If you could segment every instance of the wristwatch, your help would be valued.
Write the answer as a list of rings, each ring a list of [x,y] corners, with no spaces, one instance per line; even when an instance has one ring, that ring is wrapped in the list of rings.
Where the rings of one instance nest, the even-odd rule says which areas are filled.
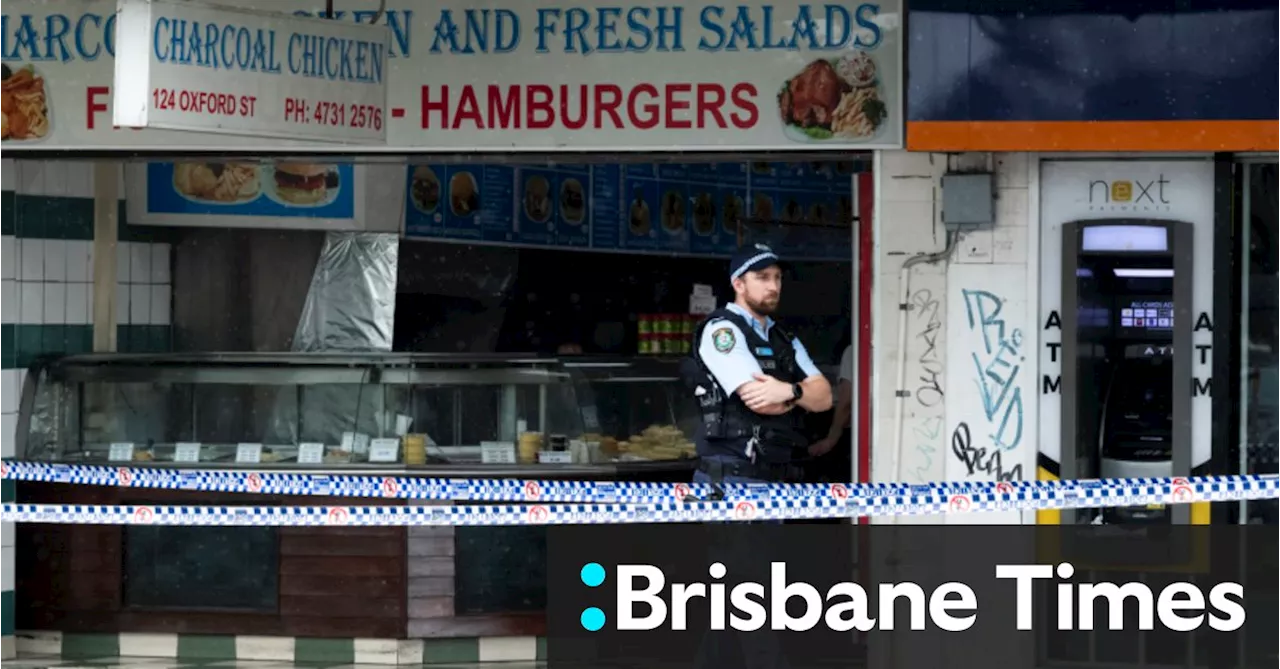
[[[797,383],[792,384],[793,393],[793,397],[791,403],[798,402],[803,396],[803,389],[801,385]]]

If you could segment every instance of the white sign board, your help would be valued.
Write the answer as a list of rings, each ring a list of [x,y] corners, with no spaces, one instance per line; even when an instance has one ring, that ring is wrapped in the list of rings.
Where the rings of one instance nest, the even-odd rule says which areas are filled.
[[[301,17],[285,13],[233,8],[184,0],[120,0],[116,28],[119,36],[113,90],[113,117],[115,125],[128,128],[147,128],[370,145],[384,143],[386,134],[385,114],[389,32],[384,26]]]
[[[252,56],[259,31],[274,28],[273,62],[282,74],[255,72],[232,57],[233,69],[152,62],[174,57],[172,22],[164,34],[154,29],[160,16],[195,18],[202,5],[157,2],[142,30],[169,40],[124,39],[114,0],[5,0],[3,63],[26,96],[8,120],[4,149],[191,150],[377,153],[693,151],[839,151],[901,148],[903,141],[903,4],[901,0],[819,4],[788,0],[747,0],[731,5],[700,0],[636,0],[624,5],[575,2],[480,0],[389,0],[379,23],[387,33],[385,142],[369,128],[348,128],[356,116],[348,105],[366,103],[344,91],[372,85],[291,76],[290,34],[314,23],[289,24],[283,15],[323,15],[324,0],[223,0],[225,5],[275,12],[271,23],[242,21]],[[157,70],[126,97],[140,108],[121,112],[123,120],[157,106],[156,88],[172,87],[179,108],[148,119],[148,129],[113,128],[114,61],[126,59]],[[373,43],[365,27],[378,14],[378,0],[334,0],[334,18],[319,35]],[[255,97],[253,124],[237,115],[181,114],[182,92],[228,94]],[[274,140],[154,129],[162,122],[224,126],[225,130],[281,130]],[[348,104],[341,135],[315,118],[321,101]],[[306,99],[309,124],[285,123],[286,99]],[[239,30],[234,39],[215,38],[214,57],[238,53]],[[132,70],[122,66],[122,85],[131,83]],[[347,144],[319,144],[314,139],[337,139]]]

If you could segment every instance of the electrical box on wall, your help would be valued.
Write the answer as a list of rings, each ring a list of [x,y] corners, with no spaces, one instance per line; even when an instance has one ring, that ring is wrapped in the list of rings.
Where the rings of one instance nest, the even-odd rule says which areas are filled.
[[[989,173],[976,174],[947,174],[942,177],[942,219],[948,231],[962,231],[993,226],[995,214],[994,201],[994,175]]]

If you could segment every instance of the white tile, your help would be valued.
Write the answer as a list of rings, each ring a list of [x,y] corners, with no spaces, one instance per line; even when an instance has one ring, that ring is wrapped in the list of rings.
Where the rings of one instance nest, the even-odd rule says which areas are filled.
[[[14,324],[18,323],[20,315],[20,297],[18,289],[18,282],[13,280],[3,280],[0,284],[0,310],[2,317],[0,321],[6,324]]]
[[[67,280],[67,253],[66,242],[61,240],[44,240],[44,281],[64,282]]]
[[[18,255],[18,278],[23,281],[42,281],[44,277],[44,251],[45,239],[20,238],[16,240]]]
[[[66,249],[66,282],[89,282],[93,281],[92,268],[90,262],[92,242],[80,240],[72,240],[64,242]]]
[[[17,186],[16,190],[17,194],[34,195],[43,195],[45,190],[44,183],[44,161],[27,161],[17,161]]]
[[[480,637],[479,642],[479,662],[523,661],[536,659],[537,642],[534,636],[519,636],[517,637]]]
[[[8,592],[15,589],[14,568],[16,562],[12,559],[0,560],[0,590]]]
[[[994,262],[1000,264],[1026,264],[1029,251],[1028,246],[1027,227],[1022,227],[996,227],[993,232],[993,242]]]
[[[955,262],[971,264],[989,264],[993,262],[993,231],[989,229],[969,231],[959,240]]]
[[[66,163],[66,176],[67,180],[65,195],[72,197],[85,198],[90,198],[94,197],[93,162],[71,161]]]
[[[14,191],[17,186],[17,178],[15,161],[11,159],[0,159],[0,189],[7,191]]]
[[[44,324],[66,324],[67,305],[66,284],[45,282],[44,287]]]
[[[291,637],[273,637],[237,635],[235,639],[237,660],[259,660],[292,662],[294,658],[295,639]]]
[[[399,665],[399,648],[398,641],[394,639],[355,638],[354,643],[354,664]]]
[[[7,414],[17,412],[19,404],[18,400],[20,393],[20,378],[18,369],[0,370],[0,413]]]
[[[127,321],[121,321],[134,325],[149,324],[151,313],[151,286],[144,284],[129,284],[130,305],[128,312],[129,316]]]
[[[39,282],[19,282],[19,315],[18,322],[24,324],[43,324],[43,305],[44,284]]]
[[[128,283],[130,279],[130,269],[131,247],[135,244],[127,242],[119,242],[115,245],[116,253],[116,279],[118,283]]]
[[[398,641],[398,663],[402,665],[419,665],[423,664],[424,658],[424,644],[422,639],[402,639]]]
[[[130,262],[129,283],[151,283],[151,253],[150,244],[140,243],[130,243]],[[121,276],[125,276],[122,272]]]
[[[1016,152],[1014,153],[999,153],[995,155],[996,167],[996,183],[999,188],[1019,187],[1026,188],[1029,182],[1029,168],[1030,162],[1028,154],[1024,152]]]
[[[18,259],[17,244],[16,237],[6,235],[0,238],[0,278],[5,279],[11,279],[16,278],[18,270],[17,265]]]
[[[33,632],[23,632],[17,635],[17,649],[20,654],[27,655],[61,655],[62,649],[62,633],[58,631],[37,631]]]
[[[178,634],[149,633],[121,633],[119,637],[119,657],[177,658]]]
[[[91,312],[92,284],[88,283],[68,283],[66,287],[66,323],[75,325],[86,324],[92,324]]]
[[[0,524],[0,546],[10,548],[14,547],[16,543],[14,523],[5,522],[7,523]],[[7,454],[3,457],[9,457]]]
[[[54,160],[45,162],[43,166],[44,178],[44,195],[64,197],[68,195],[68,166],[66,161]]]
[[[1027,188],[998,188],[995,209],[996,227],[1028,227],[1029,223],[1029,193]]]
[[[171,282],[170,263],[171,249],[169,244],[163,243],[150,244],[151,252],[151,277],[150,282],[158,284],[167,284]]]
[[[171,304],[172,298],[171,287],[166,284],[151,285],[150,310],[149,324],[156,325],[171,325]]]
[[[122,283],[117,283],[115,311],[117,325],[129,324],[130,302],[130,285]]]
[[[16,443],[16,429],[18,421],[18,415],[12,413],[8,414],[0,414],[0,453],[0,457],[7,458],[14,458],[16,455],[15,449]]]

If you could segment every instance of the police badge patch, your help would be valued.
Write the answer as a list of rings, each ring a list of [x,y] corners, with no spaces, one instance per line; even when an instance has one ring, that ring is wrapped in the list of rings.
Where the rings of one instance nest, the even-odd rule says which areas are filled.
[[[714,345],[717,351],[722,353],[726,353],[732,350],[736,343],[735,337],[731,328],[720,328],[714,332],[712,336]]]

